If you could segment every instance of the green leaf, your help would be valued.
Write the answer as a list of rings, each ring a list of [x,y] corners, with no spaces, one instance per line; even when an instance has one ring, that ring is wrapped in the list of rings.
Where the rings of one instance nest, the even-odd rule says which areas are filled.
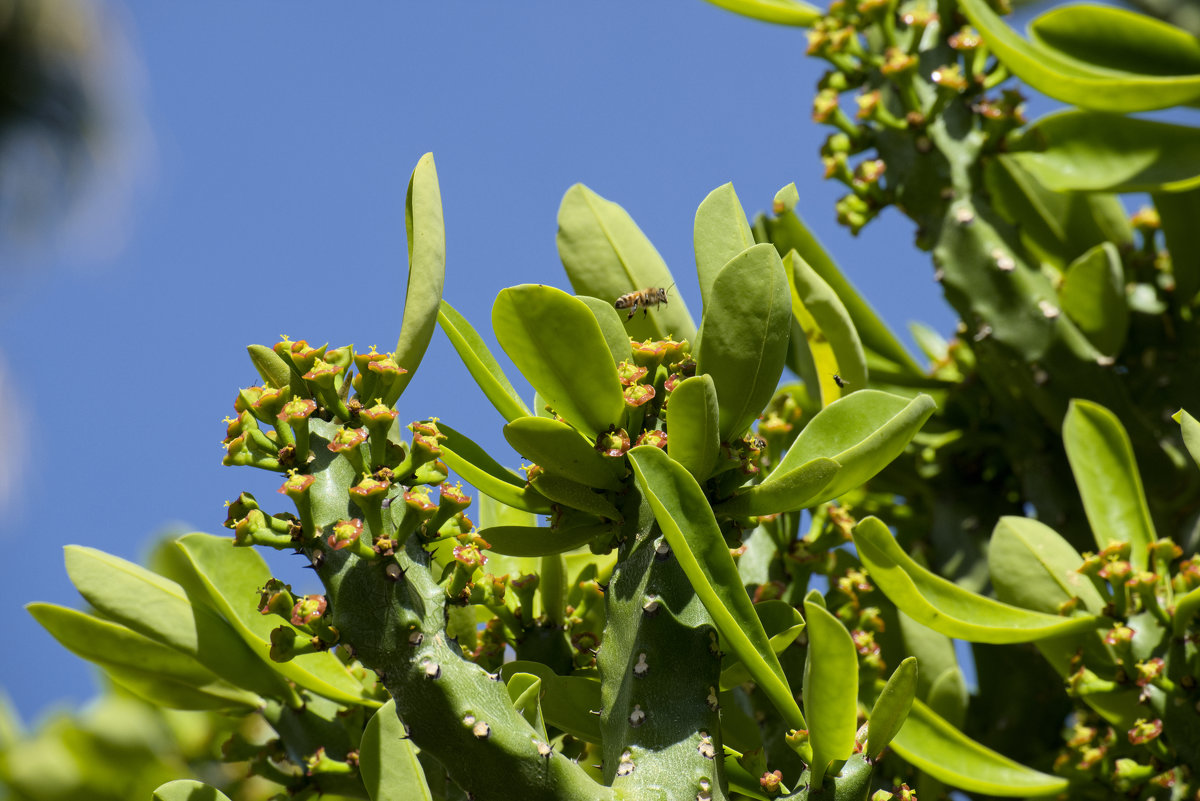
[[[618,365],[623,361],[629,361],[632,357],[631,339],[624,326],[624,322],[612,303],[601,299],[579,294],[578,299],[587,305],[595,317],[614,360]]]
[[[556,419],[536,417],[523,417],[511,422],[503,428],[504,437],[518,454],[547,470],[585,485],[613,490],[620,489],[623,485],[619,474],[625,470],[623,460],[611,459],[602,455],[574,428]]]
[[[863,344],[915,376],[923,376],[924,372],[877,313],[856,289],[812,232],[794,211],[799,195],[794,184],[789,184],[776,194],[774,203],[775,219],[762,217],[758,219],[782,257],[793,250],[803,259],[838,296],[850,317]]]
[[[405,216],[409,265],[407,287],[401,330],[394,356],[396,363],[407,371],[393,385],[383,402],[393,406],[414,375],[422,360],[431,339],[439,311],[445,276],[445,237],[441,197],[433,155],[427,152],[422,156],[414,170],[408,187]]]
[[[630,292],[653,288],[668,288],[674,283],[669,270],[659,254],[626,211],[618,205],[599,196],[580,183],[567,190],[559,210],[557,242],[559,254],[575,292],[611,302]],[[672,297],[669,303],[650,314],[638,314],[624,325],[633,339],[665,339],[669,333],[678,339],[694,340],[696,331],[695,325],[682,298]]]
[[[926,701],[932,711],[944,719],[953,726],[961,729],[965,722],[969,697],[961,669],[956,664],[942,672],[931,684]]]
[[[950,638],[916,621],[901,610],[897,610],[897,619],[903,642],[904,652],[917,658],[920,668],[917,678],[917,697],[927,701],[934,679],[948,669],[957,667],[957,659],[954,643]]]
[[[916,695],[918,671],[918,663],[915,657],[909,656],[901,662],[888,680],[875,702],[870,713],[866,746],[863,753],[870,760],[875,759],[892,740],[904,724]]]
[[[493,305],[492,317],[494,330],[501,346],[535,389],[560,416],[588,436],[592,436],[622,422],[625,406],[615,363],[596,318],[586,304],[560,290],[542,285],[527,284],[502,290]]]
[[[223,678],[239,687],[270,697],[293,699],[294,692],[274,668],[254,654],[229,623],[205,606],[192,603],[180,585],[135,564],[95,549],[79,546],[65,546],[66,571],[82,596],[103,615],[135,631],[192,657]]]
[[[764,629],[742,584],[735,565],[703,491],[686,469],[654,446],[637,446],[628,453],[640,489],[648,501],[673,553],[696,593],[713,619],[723,641],[742,661],[763,692],[775,706],[789,728],[808,729]]]
[[[719,435],[722,441],[729,441],[741,435],[760,414],[773,395],[786,360],[789,331],[790,305],[787,277],[781,261],[773,246],[762,244],[746,250],[723,267],[715,280],[705,312],[696,359],[698,373],[712,376],[719,407]]]
[[[417,756],[417,752],[397,715],[394,700],[390,700],[375,712],[364,730],[359,748],[359,769],[365,789],[372,801],[432,801],[432,796]]]
[[[1067,780],[1030,769],[970,739],[937,715],[921,701],[914,700],[906,722],[891,743],[891,747],[905,760],[939,780],[962,790],[1003,797],[1028,797],[1057,794],[1065,791],[1068,786]]]
[[[806,625],[803,617],[791,604],[778,600],[768,600],[754,604],[754,609],[768,637],[772,651],[777,654],[781,653],[792,644],[803,631]],[[739,686],[752,679],[749,672],[734,652],[724,657],[720,679],[720,690],[725,691]]]
[[[443,461],[464,480],[485,494],[511,507],[536,514],[550,514],[550,502],[534,490],[525,486],[525,481],[510,470],[501,465],[472,440],[439,420],[438,428],[447,438],[439,444]]]
[[[548,527],[526,526],[498,526],[482,529],[478,532],[490,545],[489,550],[500,554],[519,557],[552,555],[567,552],[583,546],[599,536],[613,533],[613,525],[596,522],[558,530]]]
[[[283,359],[270,348],[260,345],[249,345],[247,349],[252,362],[260,376],[266,384],[278,388],[288,387],[291,379],[291,368]]]
[[[668,451],[671,458],[683,465],[700,482],[708,478],[715,466],[719,455],[720,439],[718,429],[719,416],[716,389],[711,376],[697,375],[686,379],[679,383],[670,395]]]
[[[903,552],[884,523],[877,518],[867,517],[854,528],[853,537],[862,562],[868,569],[872,580],[896,606],[916,621],[949,637],[977,642],[1001,644],[1033,641],[1092,629],[1103,622],[1093,615],[1068,618],[1036,612],[1002,603],[971,592],[926,570]]]
[[[780,512],[797,511],[817,505],[818,499],[827,496],[826,489],[838,476],[842,466],[836,461],[825,457],[819,457],[779,475],[778,469],[771,474],[766,481],[739,491],[731,499],[716,506],[716,512],[733,517],[773,514]]]
[[[1031,22],[1029,30],[1032,39],[1072,59],[1106,69],[1150,75],[1175,76],[1200,73],[1200,41],[1189,32],[1144,14],[1114,7],[1081,4],[1048,10]]]
[[[1171,270],[1176,282],[1176,293],[1182,304],[1189,305],[1200,289],[1200,238],[1195,236],[1195,225],[1200,216],[1200,188],[1185,192],[1167,193],[1154,193],[1153,200],[1160,217],[1161,227],[1171,259]]]
[[[1010,156],[1048,188],[1055,191],[1090,191],[1113,192],[1158,191],[1177,192],[1200,186],[1200,129],[1094,111],[1070,110],[1051,114],[1039,120],[1024,133],[1017,151]]]
[[[1001,601],[1037,611],[1055,615],[1062,604],[1075,597],[1079,598],[1086,610],[1101,615],[1106,602],[1091,581],[1076,570],[1084,561],[1077,551],[1053,529],[1033,519],[1005,515],[995,526],[988,547],[988,563],[996,595]]]
[[[36,620],[61,644],[73,653],[106,669],[131,670],[130,679],[141,676],[156,678],[154,693],[148,700],[174,708],[211,709],[236,707],[257,708],[266,702],[257,694],[243,690],[223,680],[191,656],[135,632],[125,626],[72,609],[46,603],[32,603],[26,607]]]
[[[1196,587],[1178,599],[1173,619],[1173,636],[1182,637],[1186,632],[1188,625],[1200,609],[1200,587]]]
[[[194,533],[180,538],[175,544],[206,594],[208,602],[227,619],[251,648],[264,660],[269,660],[271,631],[287,624],[275,616],[262,615],[257,608],[258,590],[272,578],[271,570],[256,549],[234,547],[230,538]],[[298,656],[284,663],[272,663],[275,670],[298,685],[341,704],[377,707],[380,702],[369,697],[361,682],[354,678],[336,656],[328,651]]]
[[[438,321],[468,370],[488,399],[507,421],[532,415],[477,332],[461,314],[443,300],[440,305]]]
[[[540,696],[542,688],[542,680],[537,676],[529,673],[515,672],[509,675],[506,680],[510,698],[513,702],[514,706],[531,726],[539,732],[544,742],[548,739],[540,704]]]
[[[591,487],[551,473],[543,472],[534,475],[531,481],[531,486],[549,500],[561,507],[586,512],[602,519],[618,522],[623,521],[623,517],[618,509],[604,495],[596,493]]]
[[[820,605],[806,600],[804,605],[809,642],[804,672],[803,694],[804,706],[809,722],[813,758],[810,765],[813,785],[819,787],[830,764],[848,759],[853,752],[857,725],[858,661],[856,649],[849,633],[837,618]]]
[[[1069,462],[1097,545],[1102,549],[1113,541],[1128,541],[1131,546],[1131,562],[1138,571],[1147,569],[1147,549],[1157,538],[1147,505],[1129,437],[1115,415],[1100,405],[1084,400],[1071,400],[1063,425],[1063,439]]]
[[[1154,110],[1191,103],[1200,98],[1200,75],[1161,76],[1111,70],[1077,61],[1042,43],[1026,41],[1004,23],[989,6],[987,0],[960,0],[960,7],[994,53],[1013,73],[1032,87],[1056,100],[1095,110],[1125,113]]]
[[[181,779],[165,783],[155,790],[153,796],[154,801],[231,801],[226,795],[216,788],[198,781],[187,779]]]
[[[787,477],[790,472],[822,456],[834,460],[842,467],[836,476],[808,506],[828,501],[864,483],[897,457],[933,412],[937,404],[927,395],[921,394],[912,399],[865,388],[840,399],[823,409],[809,421],[774,471],[759,486],[765,486]]]
[[[836,294],[810,266],[794,251],[790,251],[784,260],[790,286],[792,309],[804,333],[818,372],[817,378],[823,407],[843,395],[843,384],[851,391],[865,387],[867,383],[866,358],[857,332],[845,308]]]
[[[1113,243],[1105,242],[1093,248],[1073,262],[1068,269],[1059,290],[1059,298],[1062,308],[1101,353],[1112,356],[1119,352],[1124,342],[1129,324],[1129,314],[1124,292],[1124,272],[1119,253]]]
[[[1195,462],[1200,466],[1200,423],[1187,412],[1182,409],[1172,417],[1180,424],[1183,439],[1185,446]]]
[[[708,0],[711,4],[752,19],[783,25],[809,27],[822,17],[822,11],[816,7],[798,0]]]
[[[694,245],[699,283],[703,303],[707,307],[712,286],[720,270],[732,259],[755,244],[754,236],[742,207],[731,183],[726,183],[711,192],[697,209],[694,225]]]
[[[599,717],[592,712],[601,708],[601,690],[599,681],[582,676],[558,676],[545,663],[517,660],[503,664],[499,671],[506,681],[517,673],[532,674],[540,679],[544,690],[540,700],[545,722],[587,742],[599,743],[601,739]]]

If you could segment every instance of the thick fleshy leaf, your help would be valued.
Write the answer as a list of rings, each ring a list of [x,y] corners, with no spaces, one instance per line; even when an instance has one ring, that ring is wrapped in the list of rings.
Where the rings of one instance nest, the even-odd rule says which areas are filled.
[[[1162,231],[1171,257],[1172,273],[1176,282],[1176,293],[1182,303],[1186,305],[1193,301],[1200,290],[1200,238],[1195,235],[1196,220],[1200,220],[1200,188],[1184,192],[1166,193],[1154,193],[1153,199],[1160,218]]]
[[[875,701],[869,716],[868,734],[864,754],[869,759],[875,759],[895,736],[903,725],[915,698],[918,674],[918,663],[916,657],[910,656],[901,661]]]
[[[858,656],[850,634],[839,620],[822,606],[807,600],[804,605],[809,643],[804,672],[803,696],[804,707],[809,724],[813,758],[811,765],[813,785],[819,787],[830,764],[848,759],[853,751],[857,724]]]
[[[577,183],[566,192],[559,210],[557,242],[559,254],[575,292],[611,302],[628,293],[653,288],[668,288],[675,282],[666,265],[654,247],[624,209]],[[694,340],[696,327],[683,299],[676,295],[665,305],[648,314],[638,313],[624,325],[633,339],[665,339],[669,333],[677,340]]]
[[[822,17],[822,13],[819,8],[797,0],[707,0],[712,4],[749,18],[777,24],[804,27],[809,27]]]
[[[180,779],[163,784],[154,791],[153,801],[231,801],[226,795],[216,788],[195,780],[185,779]]]
[[[1043,184],[1054,191],[1099,191],[1103,192],[1182,191],[1200,186],[1200,129],[1108,113],[1078,110],[1070,110],[1052,114],[1036,122],[1021,139],[1020,151],[1011,156]]]
[[[792,644],[803,631],[806,625],[803,617],[791,604],[778,600],[769,600],[754,604],[754,609],[759,618],[768,637],[771,648],[774,653],[779,654]],[[729,653],[723,658],[719,689],[723,691],[737,687],[751,679],[750,674],[735,653]]]
[[[33,603],[26,607],[36,620],[61,644],[73,653],[106,668],[127,669],[158,678],[159,689],[150,700],[154,702],[173,701],[177,708],[257,708],[265,701],[257,694],[241,689],[223,680],[191,656],[137,633],[125,626],[75,610],[51,604]]]
[[[1157,539],[1129,438],[1117,417],[1103,407],[1088,400],[1071,400],[1063,425],[1063,439],[1069,462],[1097,545],[1102,549],[1115,540],[1130,542],[1131,547],[1130,561],[1139,570],[1147,569],[1149,544]]]
[[[790,251],[784,259],[784,265],[788,275],[793,313],[803,331],[817,371],[817,386],[820,391],[820,403],[825,406],[843,395],[865,387],[867,380],[866,358],[857,332],[845,308],[836,294],[812,268],[794,251]]]
[[[544,472],[534,476],[530,483],[533,488],[556,505],[568,509],[574,509],[585,512],[605,520],[620,522],[624,519],[616,506],[602,494],[598,494],[590,486],[550,473]]]
[[[1068,785],[1067,779],[1042,773],[1022,765],[970,739],[937,715],[919,700],[914,700],[905,723],[891,743],[891,747],[905,760],[946,784],[968,791],[1003,797],[1027,797],[1051,795],[1065,791]]]
[[[969,697],[962,670],[956,665],[945,670],[932,681],[926,701],[930,709],[953,726],[960,729],[965,723]]]
[[[1053,614],[1072,598],[1079,598],[1085,609],[1095,614],[1101,614],[1106,602],[1089,579],[1076,571],[1083,561],[1079,553],[1055,531],[1039,521],[1027,518],[1004,516],[995,526],[988,546],[988,563],[996,595],[1001,601],[1037,611]]]
[[[719,435],[722,441],[728,441],[742,434],[759,415],[773,395],[786,361],[791,311],[787,278],[782,262],[772,245],[761,244],[744,251],[723,267],[715,280],[705,312],[696,359],[698,373],[712,376],[719,404]]]
[[[769,476],[769,480],[749,487],[735,494],[733,498],[718,505],[715,510],[723,515],[735,517],[772,514],[789,511],[797,511],[817,505],[828,494],[826,489],[838,476],[841,466],[837,461],[824,457],[818,457],[780,475],[778,469]]]
[[[1118,251],[1112,243],[1106,242],[1096,246],[1081,256],[1070,265],[1059,288],[1059,298],[1062,308],[1101,353],[1114,356],[1123,345],[1129,324],[1129,311],[1125,300],[1123,267]]]
[[[438,428],[447,438],[439,444],[443,461],[464,480],[482,492],[511,507],[536,514],[550,514],[550,502],[534,490],[526,486],[526,482],[510,470],[501,465],[472,440],[439,420]]]
[[[218,675],[236,685],[265,696],[289,699],[294,698],[294,692],[275,669],[257,656],[229,624],[206,606],[192,603],[180,585],[135,564],[95,549],[79,546],[67,546],[64,550],[68,575],[83,597],[103,615],[137,632],[191,656]]]
[[[760,487],[784,479],[791,471],[820,457],[834,459],[841,467],[835,478],[807,506],[830,500],[864,483],[897,457],[937,407],[931,397],[923,394],[907,398],[875,390],[866,389],[852,393],[823,409],[807,424],[775,470],[764,481]]]
[[[407,192],[405,217],[409,265],[406,295],[401,329],[394,358],[397,364],[408,372],[399,377],[384,400],[389,405],[394,404],[416,372],[432,337],[438,316],[445,275],[445,235],[440,191],[433,154],[427,153],[422,156],[412,174]]]
[[[506,680],[510,698],[514,706],[531,726],[540,734],[544,742],[548,739],[540,703],[540,697],[542,689],[542,682],[540,678],[530,673],[516,672],[509,675]]]
[[[592,713],[601,707],[601,689],[599,680],[582,676],[558,676],[545,663],[517,660],[503,664],[500,671],[505,680],[517,673],[528,673],[541,679],[543,690],[541,698],[542,715],[547,723],[587,742],[597,743],[601,740],[599,717]]]
[[[207,601],[226,618],[260,658],[269,659],[271,631],[288,624],[274,616],[260,614],[257,608],[257,592],[273,576],[270,568],[255,549],[234,547],[230,539],[194,532],[177,540],[174,547],[181,552],[207,596]],[[353,677],[338,658],[328,651],[298,656],[284,663],[272,663],[275,670],[302,687],[342,704],[376,707],[380,702],[368,697],[362,683]]]
[[[1121,72],[1081,62],[1039,42],[1027,41],[1009,27],[989,6],[987,0],[960,0],[959,6],[997,57],[1016,75],[1032,87],[1057,100],[1090,109],[1126,113],[1167,108],[1195,102],[1200,96],[1200,73],[1165,76],[1135,72]]]
[[[712,285],[721,269],[736,256],[755,244],[754,236],[732,184],[728,183],[713,190],[700,205],[697,211],[694,224],[694,245],[699,283],[703,303],[707,306]]]
[[[668,416],[669,421],[668,454],[687,469],[699,481],[706,481],[715,466],[719,455],[720,439],[718,430],[719,416],[716,389],[711,377],[706,375],[699,375],[685,379],[671,392]]]
[[[504,555],[522,557],[540,556],[564,553],[583,546],[599,536],[612,533],[613,529],[611,525],[598,522],[556,530],[548,527],[526,526],[498,526],[482,529],[477,533],[491,545],[488,550]]]
[[[527,284],[502,290],[493,305],[492,318],[497,340],[528,381],[557,413],[588,436],[592,436],[622,422],[625,406],[615,363],[596,318],[586,304],[560,290],[542,285]]]
[[[622,461],[603,456],[574,428],[556,419],[536,417],[524,417],[511,422],[503,428],[505,438],[517,453],[548,471],[589,486],[615,490],[622,486],[620,474],[625,469]]]
[[[958,662],[954,642],[948,637],[916,621],[901,610],[897,610],[897,618],[905,652],[915,657],[920,667],[917,679],[917,698],[927,699],[935,678],[949,668],[957,667]]]
[[[249,345],[247,349],[251,360],[260,376],[266,384],[278,388],[288,387],[291,379],[291,368],[273,349],[260,345]]]
[[[364,731],[359,749],[359,769],[365,789],[372,801],[432,801],[432,796],[414,746],[397,715],[394,701],[390,700],[375,712]]]
[[[1173,622],[1173,634],[1178,637],[1184,635],[1189,624],[1200,609],[1200,586],[1188,592],[1177,601]]]
[[[593,313],[609,348],[615,363],[630,360],[632,355],[631,338],[625,329],[623,319],[611,302],[580,294],[577,298],[586,305]]]
[[[794,184],[788,184],[777,193],[774,200],[775,218],[759,217],[757,221],[783,257],[794,249],[799,255],[837,295],[851,319],[864,345],[897,365],[914,376],[924,376],[924,370],[915,361],[878,314],[845,276],[840,268],[794,210],[800,196]]]
[[[884,523],[877,518],[867,517],[855,527],[853,535],[861,560],[868,569],[871,579],[897,607],[918,622],[950,637],[976,642],[1000,644],[1032,641],[1093,629],[1103,621],[1091,615],[1068,618],[1041,613],[999,602],[971,592],[932,573],[919,565],[901,549]]]
[[[1195,462],[1200,466],[1200,423],[1183,409],[1172,416],[1174,420],[1180,424],[1182,436],[1185,446]]]
[[[468,370],[488,399],[507,421],[532,415],[477,332],[461,314],[443,300],[438,315],[438,321]]]
[[[764,629],[742,584],[729,550],[701,488],[684,467],[653,446],[638,446],[628,454],[641,490],[648,501],[674,555],[714,622],[724,643],[740,658],[762,691],[774,704],[788,726],[798,729],[808,729]]]
[[[1031,38],[1063,55],[1085,63],[1113,70],[1161,76],[1200,74],[1200,41],[1189,32],[1145,14],[1119,8],[1088,4],[1080,4],[1051,9],[1033,20],[1028,28]]]

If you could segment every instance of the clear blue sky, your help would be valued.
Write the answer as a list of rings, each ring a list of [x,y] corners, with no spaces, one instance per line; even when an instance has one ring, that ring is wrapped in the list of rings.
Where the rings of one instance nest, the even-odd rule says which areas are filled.
[[[56,702],[80,703],[95,692],[90,668],[60,648],[21,608],[32,599],[79,606],[62,566],[61,546],[78,542],[138,560],[157,534],[171,527],[220,532],[224,501],[246,489],[271,498],[279,481],[258,471],[221,467],[223,424],[238,388],[258,381],[243,351],[247,343],[272,344],[281,333],[318,343],[395,346],[405,281],[404,203],[408,174],[424,151],[436,153],[448,237],[447,298],[488,336],[491,300],[505,286],[529,281],[567,286],[554,242],[558,202],[568,187],[580,181],[629,210],[671,266],[687,303],[700,310],[691,248],[693,212],[709,190],[732,180],[748,212],[768,208],[778,187],[797,182],[801,212],[883,316],[898,329],[917,318],[948,334],[953,326],[925,255],[913,250],[911,226],[891,212],[853,239],[833,222],[838,186],[822,182],[817,150],[826,132],[808,121],[819,64],[804,57],[804,32],[745,21],[697,0],[489,3],[450,0],[434,3],[166,3],[144,0],[113,6],[142,65],[141,107],[152,135],[140,153],[148,177],[130,209],[131,229],[123,248],[102,264],[82,267],[71,259],[54,260],[0,293],[0,343],[26,444],[16,497],[0,514],[0,541],[7,555],[0,604],[6,632],[0,682],[28,722]],[[515,464],[499,433],[499,420],[439,333],[400,409],[409,421],[437,414]]]

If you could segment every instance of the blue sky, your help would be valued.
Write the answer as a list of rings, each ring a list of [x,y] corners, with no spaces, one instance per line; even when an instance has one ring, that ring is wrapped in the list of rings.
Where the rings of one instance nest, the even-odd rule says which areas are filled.
[[[0,540],[7,558],[0,613],[8,623],[0,683],[28,722],[56,703],[81,703],[95,692],[90,669],[42,632],[21,607],[32,599],[79,606],[62,566],[61,546],[79,542],[135,560],[166,529],[221,531],[223,502],[245,489],[270,498],[279,481],[259,471],[220,467],[223,424],[238,387],[258,381],[243,347],[290,337],[391,349],[398,335],[405,277],[404,200],[409,173],[424,151],[435,152],[449,240],[446,297],[488,337],[491,302],[499,288],[528,281],[567,286],[555,247],[556,210],[566,188],[579,181],[627,208],[672,267],[682,296],[699,312],[691,243],[694,209],[712,188],[732,180],[748,212],[767,209],[777,188],[796,181],[800,212],[887,321],[898,329],[920,319],[948,335],[953,325],[925,255],[912,248],[912,227],[890,211],[854,239],[833,222],[838,186],[822,182],[817,150],[826,133],[808,120],[819,64],[804,57],[804,32],[743,20],[698,0],[494,3],[362,3],[347,7],[276,2],[183,4],[143,1],[109,6],[139,61],[134,92],[149,134],[136,141],[139,187],[124,213],[127,231],[119,248],[103,259],[55,255],[0,290],[0,355],[18,437],[3,446],[21,459],[16,490],[0,512]],[[515,465],[492,411],[439,333],[400,407],[409,421],[437,414]]]

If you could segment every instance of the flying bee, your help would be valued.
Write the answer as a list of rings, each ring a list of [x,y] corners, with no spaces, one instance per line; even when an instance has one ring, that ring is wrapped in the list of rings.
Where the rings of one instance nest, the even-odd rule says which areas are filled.
[[[632,318],[640,306],[645,317],[651,304],[657,308],[662,304],[668,303],[667,292],[676,285],[674,283],[668,288],[649,288],[625,294],[615,300],[614,305],[616,309],[629,309],[627,320]]]
[[[840,388],[845,388],[849,382],[847,381],[838,374],[834,373],[832,377],[836,385]]]

